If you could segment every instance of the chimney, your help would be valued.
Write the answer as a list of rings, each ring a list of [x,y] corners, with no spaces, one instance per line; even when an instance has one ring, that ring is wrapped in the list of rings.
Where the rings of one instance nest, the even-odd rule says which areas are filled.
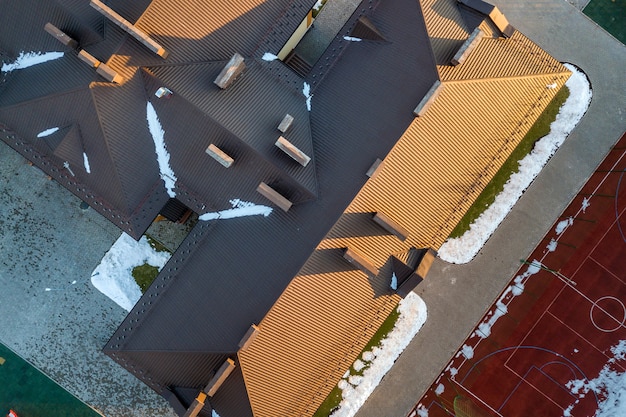
[[[235,53],[214,81],[215,84],[222,89],[226,89],[233,83],[236,78],[245,68],[245,64],[243,56],[237,53]]]
[[[234,163],[234,159],[224,152],[214,144],[210,144],[208,148],[204,151],[213,158],[223,166],[228,168]]]
[[[423,116],[429,108],[434,102],[443,89],[443,85],[441,81],[437,80],[423,98],[413,112],[415,116]]]
[[[451,60],[451,64],[454,66],[462,64],[476,47],[477,47],[480,42],[480,40],[484,37],[485,33],[477,27],[463,44]]]
[[[293,159],[305,168],[309,162],[310,162],[311,158],[282,136],[280,136],[275,145]]]
[[[289,128],[290,128],[292,124],[294,119],[292,115],[286,114],[282,121],[281,122],[278,127],[278,130],[282,132],[282,133],[286,133]]]
[[[281,209],[286,212],[290,209],[293,203],[262,181],[257,188],[256,191],[272,202]]]
[[[78,42],[66,34],[51,23],[45,23],[44,30],[47,32],[64,45],[65,45],[75,50],[78,46]]]

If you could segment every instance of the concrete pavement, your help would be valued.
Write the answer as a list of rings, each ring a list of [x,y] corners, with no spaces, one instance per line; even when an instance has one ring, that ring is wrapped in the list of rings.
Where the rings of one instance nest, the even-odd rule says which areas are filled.
[[[24,158],[0,141],[0,341],[19,355],[33,364],[71,393],[107,416],[124,417],[155,416],[174,416],[162,398],[103,354],[101,350],[127,313],[107,297],[94,288],[90,281],[90,275],[105,253],[121,233],[114,225],[92,210],[82,210],[78,199],[56,182],[49,180],[39,169],[29,165]]]
[[[527,257],[626,129],[626,47],[611,36],[569,3],[563,0],[494,0],[510,23],[560,61],[575,64],[585,72],[591,81],[593,92],[592,102],[587,113],[473,261],[465,265],[451,265],[438,260],[433,266],[427,280],[415,289],[428,305],[428,320],[359,412],[356,417],[402,417],[407,414],[442,370],[481,317],[507,284],[520,265],[519,260]]]

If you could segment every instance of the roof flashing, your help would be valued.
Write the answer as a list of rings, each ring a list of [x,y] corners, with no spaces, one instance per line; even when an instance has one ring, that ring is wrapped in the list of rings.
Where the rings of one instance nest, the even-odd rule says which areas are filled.
[[[213,376],[203,391],[206,395],[210,397],[214,396],[217,391],[232,372],[235,367],[234,361],[229,357],[220,367]]]
[[[478,45],[482,39],[486,35],[481,29],[477,27],[463,44],[451,60],[451,64],[454,66],[462,64],[468,57],[471,53]]]
[[[433,85],[422,99],[418,105],[413,111],[414,115],[418,117],[423,116],[434,102],[443,89],[443,85],[440,80],[436,80]]]

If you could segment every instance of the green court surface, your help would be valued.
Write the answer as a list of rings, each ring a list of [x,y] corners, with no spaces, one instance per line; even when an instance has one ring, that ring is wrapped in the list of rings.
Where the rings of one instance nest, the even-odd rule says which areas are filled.
[[[102,416],[69,393],[34,367],[0,343],[0,416],[5,417],[11,408],[21,417],[97,417]]]
[[[584,8],[583,12],[590,18],[621,42],[626,44],[626,0],[591,0],[589,4]]]

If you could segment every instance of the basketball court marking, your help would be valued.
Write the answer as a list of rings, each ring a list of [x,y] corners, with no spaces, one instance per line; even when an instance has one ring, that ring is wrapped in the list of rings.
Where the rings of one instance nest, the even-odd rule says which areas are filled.
[[[605,172],[596,170],[587,183],[594,188],[578,209],[574,210],[563,230],[559,232],[553,226],[543,241],[552,235],[558,249],[561,242],[582,235],[584,249],[563,242],[563,248],[572,247],[574,251],[561,258],[537,245],[524,272],[519,271],[508,287],[477,325],[473,332],[421,400],[413,409],[410,416],[524,416],[524,409],[533,399],[552,415],[556,412],[574,416],[593,414],[601,400],[595,392],[587,398],[579,398],[567,388],[567,383],[576,380],[588,382],[612,356],[606,347],[626,338],[626,277],[619,277],[623,261],[605,253],[607,249],[618,254],[623,252],[626,238],[620,222],[625,219],[626,207],[620,209],[621,182],[625,172],[624,166],[626,151],[618,155],[609,153],[606,159],[610,166]],[[481,330],[480,325],[489,324],[489,329],[502,317],[518,321],[511,330],[500,327],[488,332]],[[461,393],[472,401],[472,414],[456,409],[456,398]],[[580,219],[596,224],[589,234],[574,221],[590,207],[590,213]],[[614,201],[607,206],[598,198],[611,196],[597,193],[607,186],[615,190]],[[538,298],[530,300],[537,294],[518,291],[533,282],[540,291]],[[563,268],[570,264],[570,278],[549,266],[556,261]],[[607,208],[615,214],[614,220],[608,224],[602,216]],[[512,345],[503,347],[499,344],[509,339],[518,341]],[[585,279],[588,272],[594,280],[593,289]],[[509,337],[522,322],[524,331]],[[564,213],[576,207],[578,195]],[[517,294],[511,294],[515,285],[519,286]],[[515,308],[514,317],[510,315],[511,308]],[[552,331],[556,334],[552,340],[549,336]],[[439,394],[435,394],[434,389],[442,384],[438,389]],[[580,322],[581,315],[589,318]],[[495,387],[491,390],[485,386],[490,384]],[[576,357],[579,348],[584,352]],[[626,135],[619,141],[626,143]],[[597,282],[598,276],[607,278]],[[545,282],[546,287],[536,284]],[[617,184],[613,186],[617,174]]]

